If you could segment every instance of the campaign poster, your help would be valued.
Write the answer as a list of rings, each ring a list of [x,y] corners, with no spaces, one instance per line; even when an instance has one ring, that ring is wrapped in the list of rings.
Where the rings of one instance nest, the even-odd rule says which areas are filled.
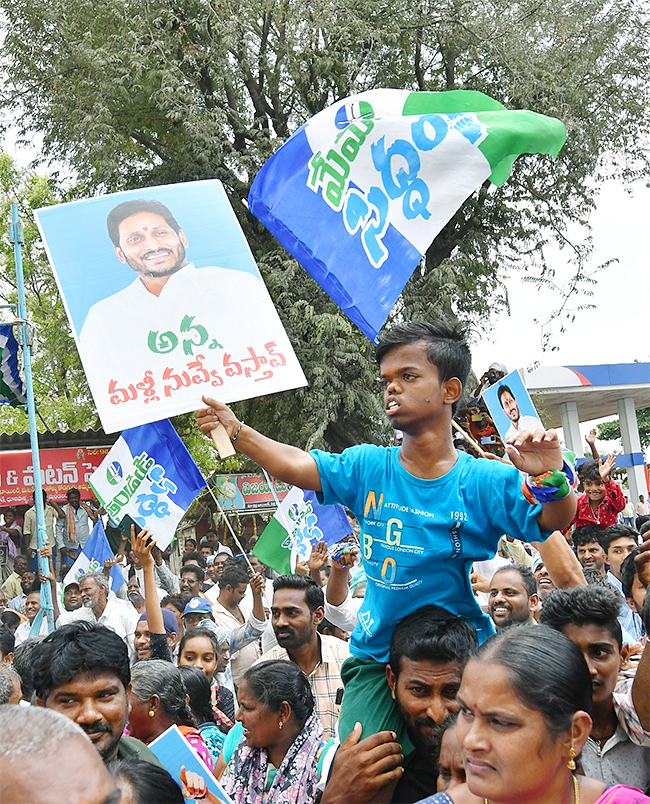
[[[144,188],[38,209],[36,217],[104,430],[111,433],[197,409],[203,393],[227,403],[303,386],[306,380],[220,181],[204,181]]]
[[[538,429],[545,429],[542,422],[523,381],[521,370],[515,370],[484,390],[482,396],[504,444],[508,438],[514,438],[520,433],[527,430],[533,432]]]

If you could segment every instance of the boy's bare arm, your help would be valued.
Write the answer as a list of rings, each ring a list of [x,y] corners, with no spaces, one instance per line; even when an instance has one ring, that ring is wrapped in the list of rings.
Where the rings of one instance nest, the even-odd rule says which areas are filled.
[[[235,447],[265,469],[272,476],[282,481],[307,490],[322,491],[320,478],[315,460],[310,454],[298,448],[275,441],[259,433],[252,428],[240,422],[229,407],[222,403],[204,396],[203,401],[208,407],[197,411],[195,415],[202,432],[207,436],[219,423],[223,425],[230,439],[236,436]]]
[[[581,566],[562,533],[556,529],[545,542],[533,543],[539,551],[545,566],[556,588],[565,589],[587,585]]]

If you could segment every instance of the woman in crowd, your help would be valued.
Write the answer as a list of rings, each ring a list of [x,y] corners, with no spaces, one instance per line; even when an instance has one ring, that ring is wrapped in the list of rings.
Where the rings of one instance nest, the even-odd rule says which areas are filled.
[[[185,688],[189,698],[189,706],[195,721],[213,759],[215,766],[222,749],[226,735],[233,726],[232,722],[217,710],[221,720],[217,721],[211,701],[211,693],[210,684],[206,676],[199,668],[189,665],[179,666]]]
[[[184,804],[183,792],[167,770],[145,761],[134,758],[127,758],[108,762],[107,768],[121,792],[120,804]]]
[[[185,738],[201,757],[208,767],[212,770],[214,764],[210,753],[196,725],[186,701],[186,692],[179,669],[169,662],[162,660],[147,660],[136,664],[133,669],[129,694],[130,710],[128,727],[130,736],[135,737],[147,744],[153,741],[173,725],[177,725]]]
[[[223,725],[231,725],[235,715],[234,698],[232,692],[225,687],[219,685],[216,679],[216,674],[222,671],[223,665],[229,661],[229,655],[227,645],[227,631],[218,627],[209,621],[202,622],[210,622],[210,627],[202,625],[196,627],[186,632],[180,641],[178,666],[194,666],[203,672],[208,680],[212,691],[212,701],[217,722],[221,724],[224,717]],[[224,632],[220,641],[218,631]]]
[[[465,668],[457,698],[460,704],[456,733],[462,748],[467,782],[425,799],[422,804],[504,804],[514,801],[526,804],[632,804],[650,801],[647,797],[628,788],[618,786],[606,791],[604,783],[575,774],[576,760],[591,731],[591,676],[579,649],[564,635],[545,626],[523,626],[510,629],[486,641]]]
[[[236,719],[242,723],[244,739],[240,742],[223,776],[222,783],[235,804],[310,804],[316,801],[317,789],[317,763],[323,747],[322,726],[314,713],[314,700],[307,678],[293,662],[270,661],[252,666],[246,673],[238,690],[240,708]]]

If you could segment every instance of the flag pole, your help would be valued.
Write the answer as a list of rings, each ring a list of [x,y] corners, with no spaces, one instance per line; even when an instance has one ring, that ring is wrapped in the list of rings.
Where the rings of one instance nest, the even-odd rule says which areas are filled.
[[[18,340],[22,349],[27,403],[34,484],[34,501],[36,514],[38,553],[37,559],[39,572],[47,576],[49,572],[49,564],[47,559],[40,555],[40,550],[44,548],[47,540],[45,525],[39,450],[32,376],[31,349],[33,335],[26,319],[26,305],[22,255],[22,247],[24,243],[23,230],[19,219],[17,203],[11,203],[10,243],[13,243],[18,293]],[[41,584],[41,606],[46,612],[49,634],[54,630],[53,608],[50,583]]]
[[[224,510],[210,486],[208,484],[207,487],[208,491],[216,505],[233,539],[239,548],[252,574],[256,573],[249,560],[245,550],[234,531],[226,515]]]

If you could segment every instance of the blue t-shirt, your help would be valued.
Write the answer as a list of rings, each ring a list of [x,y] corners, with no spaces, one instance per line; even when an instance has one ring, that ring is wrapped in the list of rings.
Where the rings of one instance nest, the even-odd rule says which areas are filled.
[[[454,467],[441,478],[424,479],[413,476],[403,468],[399,459],[399,448],[358,445],[336,455],[314,449],[311,453],[317,463],[323,490],[320,498],[325,504],[340,503],[348,507],[359,520],[361,531],[361,554],[368,581],[365,598],[359,610],[359,622],[350,639],[351,654],[383,663],[388,662],[390,642],[396,623],[425,605],[436,605],[473,622],[481,642],[494,631],[491,621],[481,610],[472,591],[469,577],[473,562],[493,558],[504,533],[525,541],[544,541],[550,534],[541,532],[536,520],[542,506],[529,504],[521,492],[521,476],[516,468],[496,461],[478,460],[461,451]]]

